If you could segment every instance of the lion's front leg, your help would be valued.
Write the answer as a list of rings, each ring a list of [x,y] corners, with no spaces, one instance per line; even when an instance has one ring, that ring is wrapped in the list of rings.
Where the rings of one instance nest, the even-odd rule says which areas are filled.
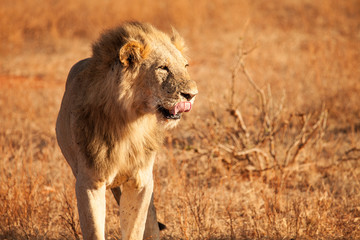
[[[149,206],[147,218],[145,226],[144,236],[143,238],[144,240],[153,239],[159,239],[160,237],[160,232],[161,230],[167,228],[164,224],[157,221],[156,209],[155,208],[153,199],[153,193],[151,199]],[[120,205],[121,191],[120,187],[116,187],[111,189],[114,197],[119,206]]]
[[[127,182],[123,185],[123,190],[122,195],[120,201],[120,220],[122,235],[122,239],[129,240],[142,240],[144,235],[145,225],[147,217],[149,206],[151,200],[153,189],[153,184],[152,173],[151,177],[147,178],[147,182],[143,184],[141,188],[138,188],[135,181],[131,180]]]
[[[105,221],[106,207],[105,194],[106,188],[105,184],[93,184],[86,178],[78,176],[76,180],[76,195],[80,221],[80,225],[82,232],[84,240],[103,240],[104,238]]]

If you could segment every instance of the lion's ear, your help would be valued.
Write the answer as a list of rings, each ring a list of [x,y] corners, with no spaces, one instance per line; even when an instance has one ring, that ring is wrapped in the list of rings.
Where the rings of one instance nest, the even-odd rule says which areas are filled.
[[[119,52],[119,58],[121,63],[126,67],[134,65],[139,63],[145,58],[148,53],[148,47],[143,44],[137,41],[129,41],[129,42],[122,46]]]
[[[172,27],[172,33],[171,40],[172,42],[179,51],[183,53],[185,50],[186,52],[186,47],[184,39],[183,39],[174,27]]]

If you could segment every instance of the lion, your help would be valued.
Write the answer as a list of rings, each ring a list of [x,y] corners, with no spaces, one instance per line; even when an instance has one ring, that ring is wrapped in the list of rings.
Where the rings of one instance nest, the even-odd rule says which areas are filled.
[[[56,124],[56,132],[58,144],[76,179],[75,188],[81,229],[84,239],[104,239],[105,214],[106,210],[105,193],[106,189],[111,189],[120,207],[120,220],[122,239],[159,239],[159,227],[153,202],[153,167],[156,153],[162,144],[165,130],[176,127],[183,113],[190,111],[198,92],[196,83],[190,77],[187,70],[188,62],[184,54],[185,45],[182,37],[173,29],[172,37],[145,23],[129,22],[103,33],[92,47],[92,57],[77,62],[70,70]]]

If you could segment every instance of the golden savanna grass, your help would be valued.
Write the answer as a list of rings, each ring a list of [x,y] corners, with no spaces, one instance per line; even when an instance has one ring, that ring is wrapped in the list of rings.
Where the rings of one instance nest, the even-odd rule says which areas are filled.
[[[177,129],[168,133],[155,165],[155,201],[160,221],[166,223],[168,229],[162,232],[162,239],[360,239],[360,24],[360,4],[359,0],[339,1],[332,0],[302,1],[201,0],[197,1],[73,1],[19,1],[1,0],[0,14],[0,239],[81,239],[74,190],[74,178],[56,143],[54,127],[69,68],[77,61],[90,55],[90,46],[103,30],[127,20],[147,21],[167,32],[174,26],[187,41],[189,48],[190,74],[197,81],[200,93],[192,111],[185,116]],[[120,239],[118,207],[111,194],[107,192],[107,216],[106,239]]]

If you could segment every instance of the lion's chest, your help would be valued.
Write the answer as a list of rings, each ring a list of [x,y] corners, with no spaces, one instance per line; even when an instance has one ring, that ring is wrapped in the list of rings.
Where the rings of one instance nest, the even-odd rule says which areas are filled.
[[[129,133],[127,138],[123,138],[120,142],[114,143],[109,155],[109,169],[111,173],[108,179],[108,184],[107,188],[111,188],[119,186],[130,179],[135,179],[138,183],[139,174],[153,167],[155,155],[162,142],[162,136],[154,133],[155,131],[157,134],[155,127],[151,128],[144,124],[140,124]]]

